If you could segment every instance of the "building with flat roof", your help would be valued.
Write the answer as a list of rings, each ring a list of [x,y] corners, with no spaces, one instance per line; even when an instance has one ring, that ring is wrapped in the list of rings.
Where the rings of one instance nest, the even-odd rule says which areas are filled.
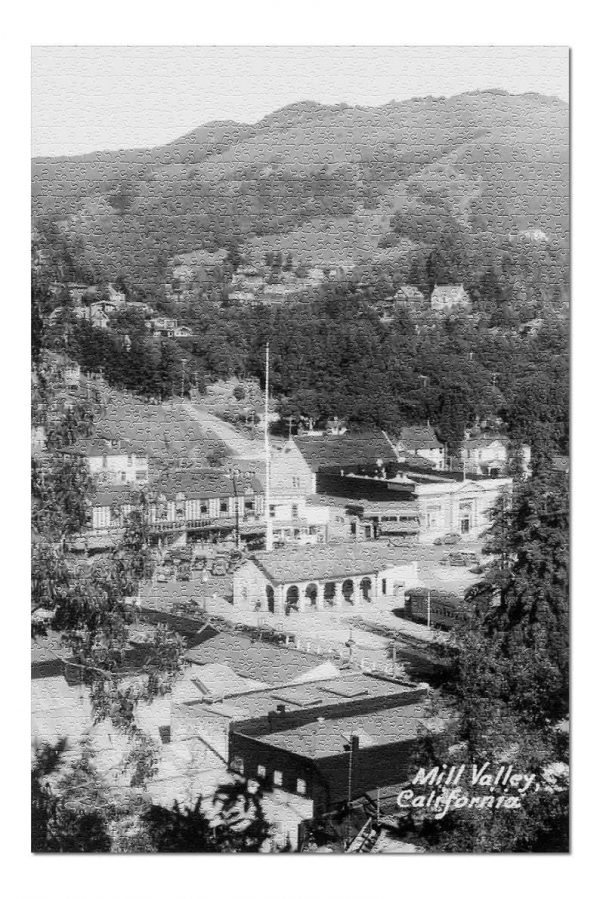
[[[232,716],[229,731],[228,753],[230,767],[247,777],[266,782],[273,789],[308,798],[312,803],[312,817],[317,817],[364,796],[368,791],[405,781],[412,769],[414,753],[422,739],[440,733],[447,722],[429,714],[426,686],[361,674],[349,674],[343,677],[298,688],[272,691],[271,696],[277,703],[274,711],[248,707],[245,714],[255,715],[244,719]]]

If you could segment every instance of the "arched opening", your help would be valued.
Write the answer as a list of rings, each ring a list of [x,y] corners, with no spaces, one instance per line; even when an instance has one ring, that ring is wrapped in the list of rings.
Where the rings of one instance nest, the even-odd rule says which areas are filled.
[[[287,589],[286,594],[285,613],[288,614],[292,611],[299,611],[299,590],[296,585],[292,585]]]
[[[267,585],[266,589],[267,607],[269,612],[274,613],[275,609],[275,605],[274,590],[271,585]]]
[[[350,579],[346,579],[342,584],[342,594],[345,602],[350,604],[354,604],[354,582]]]
[[[327,582],[324,586],[324,603],[329,606],[334,606],[336,602],[336,584],[333,582]]]
[[[311,610],[317,610],[317,605],[318,589],[316,584],[312,583],[307,586],[305,590],[305,594],[307,601],[308,608]]]
[[[363,601],[368,602],[372,602],[372,580],[368,577],[364,577],[360,583],[360,591]]]

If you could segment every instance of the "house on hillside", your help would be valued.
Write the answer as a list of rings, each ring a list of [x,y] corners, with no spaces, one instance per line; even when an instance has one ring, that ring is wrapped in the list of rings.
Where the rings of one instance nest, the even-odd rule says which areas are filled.
[[[153,333],[159,336],[171,338],[175,336],[175,332],[178,326],[177,319],[161,316],[154,316],[145,323],[147,329]]]
[[[436,285],[431,295],[431,310],[438,313],[446,313],[463,310],[468,312],[471,308],[471,301],[469,295],[465,290],[462,284],[458,285],[448,285],[440,286]]]
[[[421,291],[416,287],[412,285],[403,285],[398,289],[394,295],[377,302],[375,306],[383,322],[392,320],[394,314],[402,310],[407,310],[413,313],[421,312],[425,307],[426,303],[425,298]]]
[[[423,425],[409,426],[402,428],[396,447],[399,456],[415,455],[429,461],[435,470],[444,470],[446,466],[446,453],[444,444],[438,440],[433,428],[429,424]]]
[[[508,472],[510,443],[508,437],[503,435],[483,434],[472,434],[467,431],[460,449],[460,462],[467,474],[481,475],[493,478],[505,476]],[[530,473],[531,465],[531,450],[529,445],[522,445],[520,449],[524,474]]]

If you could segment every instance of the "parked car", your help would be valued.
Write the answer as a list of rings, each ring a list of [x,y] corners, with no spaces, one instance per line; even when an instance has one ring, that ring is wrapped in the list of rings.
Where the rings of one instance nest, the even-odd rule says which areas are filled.
[[[166,569],[162,568],[157,571],[157,575],[156,577],[157,583],[166,583],[170,580],[170,576]]]
[[[211,568],[211,572],[213,576],[225,576],[228,572],[228,564],[227,559],[221,557],[217,557],[213,562]]]
[[[457,567],[466,567],[467,563],[465,558],[465,554],[458,552],[454,552],[448,554],[448,562],[450,566]]]
[[[454,545],[460,542],[461,538],[460,534],[454,533],[447,533],[443,537],[439,537],[434,540],[434,545],[440,546],[441,545]]]
[[[461,554],[465,560],[466,564],[469,565],[480,566],[480,560],[476,553],[463,551]]]
[[[191,577],[191,572],[189,564],[185,563],[181,563],[178,567],[176,576],[176,580],[181,581],[189,581]]]

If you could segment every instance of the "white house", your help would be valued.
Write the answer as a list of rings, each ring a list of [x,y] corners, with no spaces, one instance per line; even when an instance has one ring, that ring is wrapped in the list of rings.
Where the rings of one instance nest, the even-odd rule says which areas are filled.
[[[435,286],[431,296],[431,307],[433,311],[445,313],[462,309],[470,309],[471,301],[469,296],[462,284],[458,285],[453,285]]]
[[[149,475],[148,462],[148,457],[146,453],[134,448],[127,442],[119,438],[105,437],[98,437],[78,442],[72,446],[64,449],[62,453],[83,456],[87,461],[91,475],[100,483],[109,484],[127,484],[136,483],[140,485],[146,483]]]
[[[507,437],[500,435],[478,436],[471,436],[467,434],[461,446],[460,453],[460,461],[466,473],[496,477],[507,474],[509,458],[509,441]],[[529,473],[531,464],[531,450],[529,445],[522,445],[521,452],[523,469],[525,474]]]

